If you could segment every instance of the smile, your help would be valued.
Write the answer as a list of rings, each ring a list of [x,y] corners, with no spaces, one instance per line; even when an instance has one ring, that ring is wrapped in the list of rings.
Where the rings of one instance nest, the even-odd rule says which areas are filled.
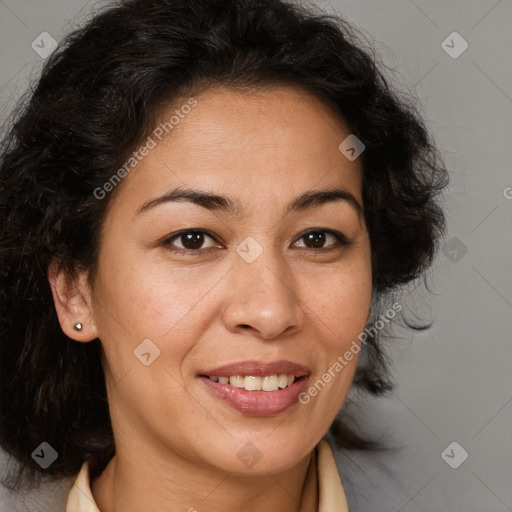
[[[216,368],[204,369],[197,376],[205,385],[211,396],[234,409],[246,415],[267,416],[279,414],[297,403],[299,394],[304,390],[311,370],[302,364],[286,360],[280,360],[269,362],[249,360],[230,363]]]
[[[245,376],[237,375],[226,377],[228,376],[215,377],[211,376],[207,377],[214,382],[218,382],[221,384],[228,384],[231,386],[238,388],[243,388],[248,391],[264,391],[269,392],[276,391],[279,389],[283,389],[292,385],[296,379],[295,375],[291,374],[273,374],[275,375],[261,376]]]

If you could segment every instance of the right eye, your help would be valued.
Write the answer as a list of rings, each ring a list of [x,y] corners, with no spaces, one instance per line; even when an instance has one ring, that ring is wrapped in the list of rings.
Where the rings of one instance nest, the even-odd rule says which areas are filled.
[[[162,242],[162,245],[173,252],[184,253],[197,254],[216,245],[211,245],[205,248],[202,246],[205,242],[205,238],[209,238],[210,240],[214,240],[214,237],[206,231],[194,229],[195,230],[184,230],[174,234]],[[179,242],[182,245],[176,247],[175,241]]]

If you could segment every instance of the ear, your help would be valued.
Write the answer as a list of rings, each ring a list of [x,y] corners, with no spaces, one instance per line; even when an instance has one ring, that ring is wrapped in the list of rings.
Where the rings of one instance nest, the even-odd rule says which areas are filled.
[[[81,271],[74,278],[53,259],[48,269],[48,278],[52,291],[53,298],[56,310],[62,330],[69,337],[79,342],[90,342],[98,337],[97,329],[94,319],[92,304],[92,293],[87,280],[87,273]],[[82,329],[79,331],[73,327],[78,323],[82,324]]]

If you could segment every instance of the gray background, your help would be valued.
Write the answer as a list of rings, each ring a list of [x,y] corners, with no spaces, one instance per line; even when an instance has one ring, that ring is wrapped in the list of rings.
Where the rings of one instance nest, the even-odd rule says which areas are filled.
[[[512,187],[512,105],[512,2],[508,0],[335,0],[316,3],[328,11],[340,13],[372,37],[382,60],[395,71],[395,85],[418,96],[428,124],[444,156],[452,180],[445,200],[448,211],[448,234],[430,275],[431,295],[411,289],[408,306],[425,319],[436,319],[432,330],[418,334],[402,330],[392,349],[397,390],[385,399],[363,401],[359,415],[370,432],[381,434],[397,449],[375,453],[354,452],[336,455],[352,511],[504,512],[512,510],[512,284]],[[58,40],[104,2],[87,2],[83,0],[0,0],[0,115],[3,120],[31,79],[35,79],[44,60],[30,46],[43,30]],[[71,479],[47,494],[44,490],[16,498],[20,510],[63,510]],[[458,58],[452,58],[440,44],[456,30],[470,45]],[[455,440],[470,456],[455,470],[443,460],[442,453]],[[1,510],[14,510],[4,488]],[[452,464],[460,459],[461,448],[456,447],[449,457]],[[461,44],[448,38],[448,44],[458,50]]]

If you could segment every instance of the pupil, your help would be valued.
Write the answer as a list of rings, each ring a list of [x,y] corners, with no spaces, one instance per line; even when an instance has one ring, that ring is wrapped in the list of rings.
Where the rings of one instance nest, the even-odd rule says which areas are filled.
[[[193,232],[195,233],[190,233],[182,235],[182,242],[183,246],[187,248],[192,250],[199,249],[202,245],[204,241],[204,233]]]
[[[322,232],[311,232],[306,235],[307,242],[311,243],[314,248],[322,248],[324,244],[325,240],[325,234]]]

